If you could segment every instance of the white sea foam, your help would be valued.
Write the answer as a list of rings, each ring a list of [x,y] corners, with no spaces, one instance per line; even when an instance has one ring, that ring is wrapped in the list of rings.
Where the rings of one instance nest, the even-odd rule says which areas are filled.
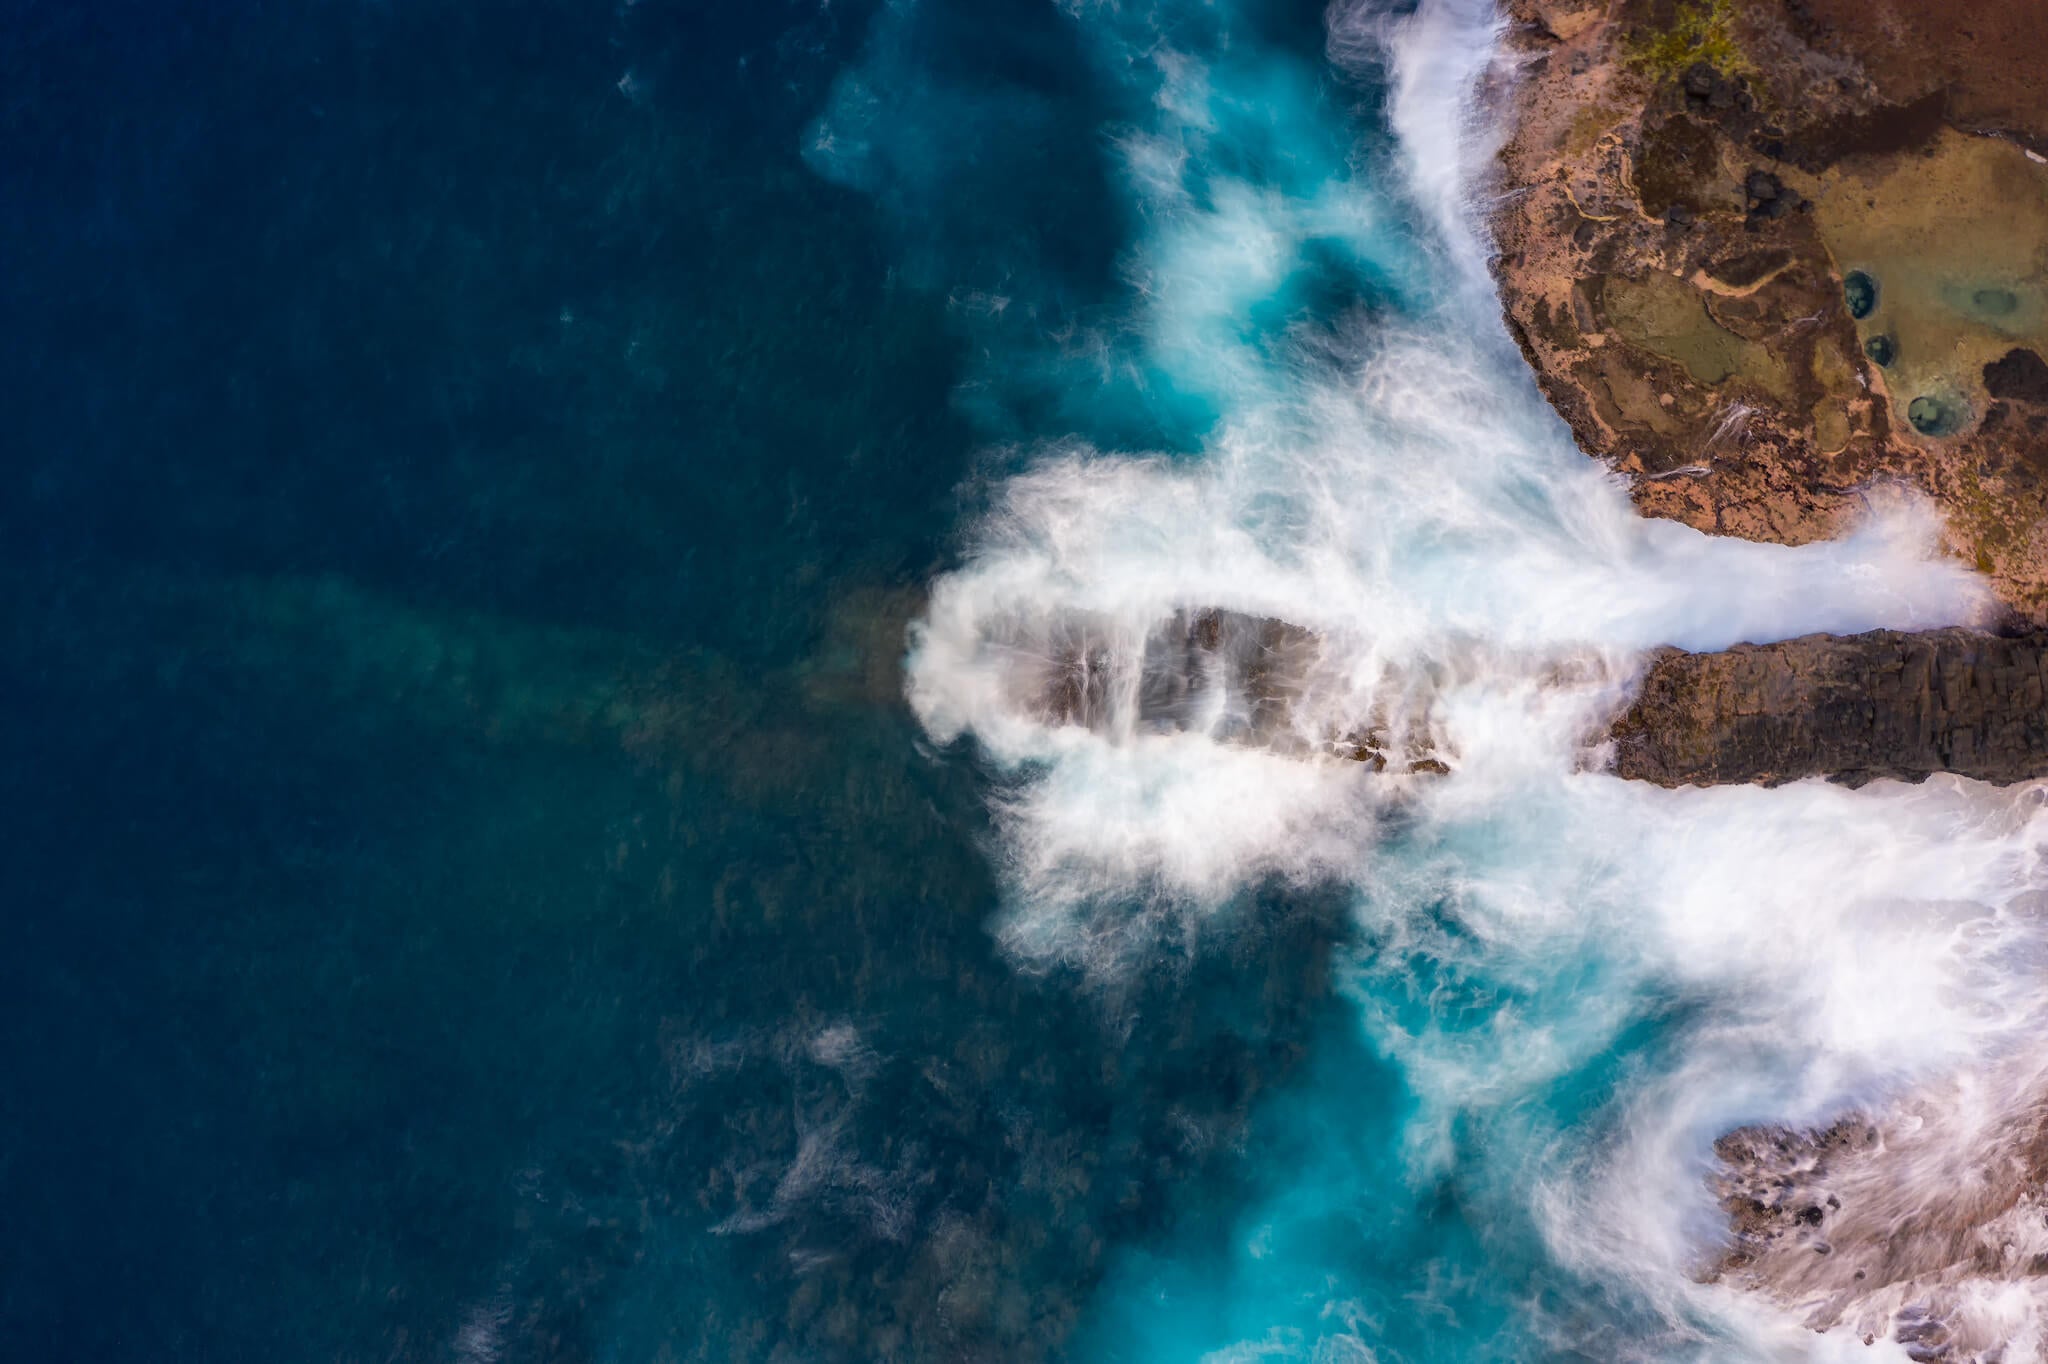
[[[1575,449],[1503,336],[1484,266],[1476,188],[1496,134],[1474,95],[1494,61],[1500,20],[1483,0],[1425,0],[1411,16],[1348,0],[1330,12],[1330,57],[1342,67],[1386,69],[1396,154],[1319,164],[1310,150],[1256,176],[1223,170],[1231,139],[1331,116],[1309,75],[1229,44],[1179,48],[1159,5],[1068,5],[1106,79],[1130,83],[1133,121],[1105,130],[1140,237],[1125,266],[1139,300],[1120,363],[1161,373],[1223,414],[1198,459],[1053,443],[997,494],[914,631],[908,694],[935,740],[969,737],[1006,779],[999,819],[1015,951],[1119,970],[1162,923],[1187,929],[1258,877],[1352,884],[1372,952],[1355,967],[1363,1028],[1419,1097],[1406,1160],[1419,1186],[1460,1162],[1451,1133],[1462,1123],[1492,1134],[1485,1169],[1464,1177],[1531,1218],[1555,1262],[1650,1304],[1666,1325],[1649,1357],[1724,1357],[1730,1332],[1760,1357],[1822,1357],[1848,1347],[1690,1277],[1722,1228],[1705,1181],[1713,1138],[1745,1121],[1820,1122],[1859,1106],[1881,1110],[1918,1086],[2024,1063],[2042,1029],[2044,821],[2038,794],[1963,783],[1666,792],[1579,770],[1585,733],[1645,649],[1971,621],[1987,606],[1982,584],[1936,552],[1932,515],[1903,496],[1873,494],[1865,528],[1841,542],[1790,549],[1716,538],[1636,516],[1618,481]],[[1374,775],[1355,763],[1235,745],[1202,730],[1056,724],[1018,681],[1020,661],[1054,655],[1080,619],[1133,677],[1147,634],[1181,608],[1222,608],[1307,626],[1323,639],[1325,675],[1306,723],[1340,729],[1372,710],[1393,678],[1440,677],[1433,713],[1456,770],[1438,779]],[[1281,338],[1245,336],[1241,319],[1331,243],[1388,279],[1399,305]],[[1532,1097],[1605,1053],[1631,1024],[1663,1016],[1669,1037],[1656,1062],[1619,1081],[1592,1135],[1544,1126]],[[2045,1318],[2026,1291],[2003,1286],[1972,1301],[2029,1359]],[[1444,975],[1429,1010],[1399,1008],[1419,961]],[[1263,1358],[1284,1332],[1239,1347]]]

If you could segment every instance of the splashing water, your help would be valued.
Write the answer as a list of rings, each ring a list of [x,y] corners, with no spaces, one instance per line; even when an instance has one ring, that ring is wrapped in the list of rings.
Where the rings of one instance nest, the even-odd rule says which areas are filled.
[[[1874,495],[1866,526],[1841,542],[1792,549],[1717,538],[1636,516],[1617,481],[1574,449],[1504,336],[1486,274],[1480,193],[1497,129],[1485,96],[1504,79],[1497,16],[1484,0],[1427,0],[1415,10],[1338,0],[1313,45],[1249,3],[1063,0],[1063,22],[1085,55],[1112,208],[1129,228],[1113,304],[1091,303],[1047,251],[951,223],[947,186],[1061,116],[1047,102],[937,73],[921,8],[895,5],[812,134],[812,166],[894,209],[926,283],[947,282],[985,362],[964,398],[1011,461],[913,633],[909,697],[934,740],[969,737],[1002,779],[998,828],[1010,908],[1000,930],[1021,960],[1074,961],[1103,976],[1137,968],[1158,936],[1221,927],[1260,880],[1348,884],[1355,898],[1357,1037],[1332,1043],[1280,1121],[1288,1136],[1227,1243],[1123,1262],[1085,1342],[1107,1358],[1875,1358],[1857,1335],[1806,1331],[1814,1293],[1855,1295],[1852,1263],[1773,1297],[1700,1282],[1727,1235],[1709,1183],[1715,1138],[1744,1123],[1824,1124],[1848,1112],[1902,1111],[1917,1087],[2021,1068],[2041,1022],[2043,820],[2038,793],[1964,783],[1662,791],[1585,770],[1584,742],[1647,648],[1970,622],[1988,605],[1982,586],[1936,552],[1925,509]],[[1305,733],[1343,731],[1423,675],[1448,776],[1379,774],[1340,759],[1232,743],[1224,715],[1155,732],[1114,685],[1108,724],[1060,724],[1018,679],[1087,628],[1111,677],[1136,678],[1149,636],[1178,611],[1216,607],[1314,631],[1318,679],[1292,717]],[[1972,1300],[2014,1360],[2038,1356],[2039,1303],[2001,1279]],[[1955,1149],[1998,1127],[1997,1113],[1953,1125]]]

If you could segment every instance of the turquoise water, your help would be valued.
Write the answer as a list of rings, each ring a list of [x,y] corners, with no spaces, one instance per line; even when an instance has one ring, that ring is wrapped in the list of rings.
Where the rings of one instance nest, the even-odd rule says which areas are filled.
[[[1981,598],[1904,508],[1847,543],[1794,552],[1641,524],[1540,402],[1496,322],[1474,230],[1494,29],[1490,7],[912,0],[729,7],[646,0],[626,5],[26,8],[4,46],[11,453],[4,785],[13,925],[0,1021],[16,1069],[5,1096],[0,1344],[16,1359],[1760,1359],[1842,1345],[1689,1276],[1720,1233],[1705,1182],[1711,1138],[1740,1120],[1812,1120],[1993,1056],[2030,1019],[2032,797],[1955,788],[1654,793],[1577,770],[1575,737],[1646,646],[1963,619]],[[1314,713],[1353,718],[1425,672],[1454,774],[1430,786],[1180,735],[1048,729],[1015,679],[1076,612],[1136,639],[1176,607],[1279,613],[1328,640]]]

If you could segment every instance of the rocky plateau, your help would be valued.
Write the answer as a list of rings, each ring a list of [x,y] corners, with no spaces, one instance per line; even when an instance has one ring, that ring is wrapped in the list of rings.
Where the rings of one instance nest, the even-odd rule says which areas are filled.
[[[1790,544],[1835,536],[1860,516],[1873,489],[1909,487],[1939,508],[1948,549],[1983,571],[2016,621],[2048,623],[2048,89],[2035,72],[2048,35],[2048,9],[2031,0],[1962,0],[1941,6],[1834,0],[1509,0],[1517,68],[1493,225],[1503,310],[1543,389],[1588,451],[1625,476],[1641,510],[1715,532]]]

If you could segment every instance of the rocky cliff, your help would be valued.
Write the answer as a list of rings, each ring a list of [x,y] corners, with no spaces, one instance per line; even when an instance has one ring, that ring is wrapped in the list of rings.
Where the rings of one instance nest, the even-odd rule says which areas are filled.
[[[1839,534],[1874,490],[1899,484],[1925,494],[1942,511],[1950,550],[1983,570],[2018,618],[2048,624],[2048,161],[2048,86],[2035,73],[2048,39],[2048,8],[2034,0],[1957,0],[1941,6],[1870,4],[1862,0],[1506,0],[1519,64],[1494,225],[1504,314],[1546,392],[1586,449],[1629,477],[1640,508],[1715,532],[1792,544]]]
[[[2037,74],[2048,26],[2042,0],[1947,0],[1939,5],[1850,0],[1504,0],[1518,62],[1493,224],[1503,313],[1545,392],[1587,451],[1627,477],[1639,508],[1713,532],[1792,544],[1841,534],[1873,495],[1901,486],[1928,498],[1942,515],[1947,548],[1985,574],[2017,623],[2048,626],[2048,83]],[[2012,1110],[1979,1132],[1953,1120],[1970,1107],[1933,1099],[1887,1126],[1852,1117],[1822,1132],[1745,1128],[1721,1140],[1716,1184],[1734,1244],[1710,1272],[1792,1307],[1817,1331],[1846,1326],[1866,1344],[1889,1336],[1914,1360],[2002,1359],[2011,1340],[1972,1300],[2048,1274],[2038,1232],[2048,1080],[2016,1076]],[[1660,650],[1610,737],[1618,774],[1668,785],[1960,774],[2000,784],[2048,774],[2048,636],[1945,631],[1802,639],[1705,655]]]

